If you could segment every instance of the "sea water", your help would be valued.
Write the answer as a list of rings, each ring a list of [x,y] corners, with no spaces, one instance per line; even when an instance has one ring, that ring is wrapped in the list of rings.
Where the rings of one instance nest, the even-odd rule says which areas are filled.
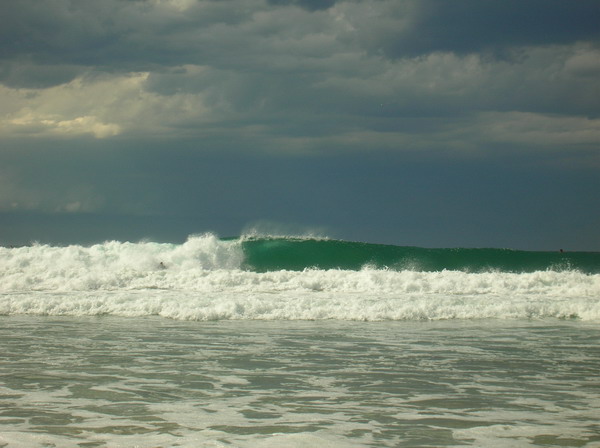
[[[0,248],[0,447],[266,447],[577,446],[600,447],[600,295],[599,254],[526,253],[494,250],[431,250],[312,239],[280,238],[222,239],[205,234],[179,244],[109,242],[93,246]]]

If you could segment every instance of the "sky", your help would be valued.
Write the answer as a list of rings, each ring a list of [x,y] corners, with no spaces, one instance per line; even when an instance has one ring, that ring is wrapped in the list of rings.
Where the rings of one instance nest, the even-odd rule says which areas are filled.
[[[91,244],[107,240],[184,242],[188,235],[212,232],[225,238],[254,230],[274,234],[313,234],[365,242],[431,247],[496,247],[531,250],[600,250],[600,0],[83,0],[1,0],[0,5],[0,245],[47,244]]]

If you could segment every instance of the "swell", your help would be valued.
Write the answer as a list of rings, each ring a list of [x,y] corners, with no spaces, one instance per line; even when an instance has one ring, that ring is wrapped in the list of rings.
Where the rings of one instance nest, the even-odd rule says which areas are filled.
[[[359,270],[365,267],[380,269],[403,270],[433,272],[447,270],[478,273],[491,271],[517,273],[527,273],[550,270],[557,271],[573,270],[589,274],[600,273],[600,253],[588,252],[536,252],[505,249],[434,249],[331,240],[282,238],[257,238],[242,241],[245,269],[263,272],[282,270],[303,270],[308,268],[327,269]]]

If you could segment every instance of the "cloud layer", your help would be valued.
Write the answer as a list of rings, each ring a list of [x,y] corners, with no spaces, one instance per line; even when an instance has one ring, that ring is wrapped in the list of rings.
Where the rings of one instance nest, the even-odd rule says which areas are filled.
[[[231,131],[231,126],[251,126],[275,145],[278,136],[310,138],[356,136],[358,132],[396,132],[399,145],[409,140],[422,147],[418,133],[403,130],[405,117],[470,117],[473,124],[481,120],[481,113],[495,112],[498,119],[511,121],[511,112],[538,113],[539,117],[570,115],[587,117],[592,130],[597,127],[598,91],[600,68],[597,24],[600,18],[596,2],[535,1],[529,2],[417,1],[296,2],[160,0],[122,1],[27,0],[3,3],[0,72],[3,134],[88,134],[97,138],[158,129],[195,130],[200,135]],[[445,121],[432,131],[444,134]]]

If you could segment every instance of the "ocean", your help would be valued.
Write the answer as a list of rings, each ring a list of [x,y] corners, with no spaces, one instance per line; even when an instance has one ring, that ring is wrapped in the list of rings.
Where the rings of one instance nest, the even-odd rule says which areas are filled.
[[[0,249],[0,447],[430,447],[453,446],[502,447],[546,446],[600,447],[600,252],[533,252],[498,249],[431,249],[371,244],[310,237],[258,236],[223,238],[206,234],[193,236],[182,244],[113,241],[91,246],[36,245]]]

